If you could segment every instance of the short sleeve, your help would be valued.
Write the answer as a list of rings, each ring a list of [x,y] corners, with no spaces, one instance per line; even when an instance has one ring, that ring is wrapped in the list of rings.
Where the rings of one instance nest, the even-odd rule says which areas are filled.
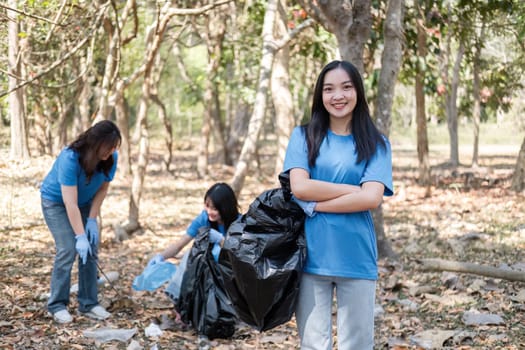
[[[306,142],[304,132],[302,127],[296,127],[293,131],[288,144],[287,148],[283,167],[283,171],[286,172],[294,168],[301,168],[306,170],[310,173],[308,162],[308,154]]]
[[[64,149],[57,159],[58,164],[57,169],[57,177],[59,185],[70,186],[76,186],[78,180],[80,169],[80,165],[78,161],[78,155],[73,150],[69,149]]]
[[[391,147],[389,142],[385,137],[385,147],[377,147],[376,153],[374,155],[368,162],[360,182],[360,184],[367,182],[373,181],[382,183],[385,187],[384,196],[393,196],[392,164],[392,160]]]
[[[209,227],[209,219],[206,211],[204,209],[191,223],[188,227],[186,233],[190,236],[195,238],[198,233],[200,228],[205,227]]]

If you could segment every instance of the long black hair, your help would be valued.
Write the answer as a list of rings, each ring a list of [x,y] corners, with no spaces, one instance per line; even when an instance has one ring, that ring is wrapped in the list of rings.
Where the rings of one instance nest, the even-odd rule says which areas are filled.
[[[239,215],[239,208],[236,196],[232,188],[227,183],[219,182],[221,183],[216,183],[209,188],[205,194],[204,199],[205,203],[208,198],[218,211],[224,224],[226,232],[232,222],[236,220]],[[210,226],[215,229],[218,229],[218,222],[210,222]]]
[[[107,177],[114,163],[113,155],[106,160],[101,160],[98,158],[99,150],[103,147],[109,150],[120,146],[121,140],[121,135],[117,126],[111,120],[103,120],[93,125],[78,136],[68,147],[78,152],[80,165],[86,173],[87,181],[89,182],[95,171],[102,171]]]
[[[320,146],[328,131],[330,123],[330,116],[323,103],[323,86],[326,73],[337,68],[341,68],[345,70],[349,76],[353,84],[356,91],[356,105],[352,113],[351,125],[351,132],[355,140],[357,157],[357,163],[371,158],[376,151],[377,144],[385,148],[386,144],[383,136],[376,127],[370,115],[369,107],[367,102],[362,79],[360,73],[354,65],[347,61],[340,61],[336,60],[327,64],[320,73],[316,82],[312,103],[311,121],[302,127],[305,133],[308,150],[308,162],[310,167],[314,167],[317,158],[319,154]]]

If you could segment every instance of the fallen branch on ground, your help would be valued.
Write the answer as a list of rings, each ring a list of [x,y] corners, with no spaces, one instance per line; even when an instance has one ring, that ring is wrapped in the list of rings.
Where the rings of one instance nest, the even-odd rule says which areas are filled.
[[[440,259],[418,259],[417,261],[420,265],[419,269],[425,271],[448,271],[473,274],[496,278],[508,280],[525,282],[525,272],[509,270],[495,267],[464,262],[451,261]]]

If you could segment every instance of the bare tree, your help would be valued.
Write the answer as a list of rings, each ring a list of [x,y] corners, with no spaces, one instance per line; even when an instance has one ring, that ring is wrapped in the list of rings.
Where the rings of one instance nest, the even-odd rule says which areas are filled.
[[[262,52],[262,57],[259,70],[259,78],[253,112],[249,123],[247,135],[242,148],[232,181],[232,187],[236,194],[238,195],[242,189],[247,172],[256,150],[258,137],[262,128],[265,113],[267,105],[267,100],[273,62],[276,52],[281,49],[300,32],[312,24],[312,21],[306,21],[292,31],[286,36],[277,41],[274,37],[274,29],[277,13],[277,0],[269,0],[266,7],[262,35],[263,39]]]
[[[208,55],[208,63],[206,69],[206,77],[203,100],[204,112],[202,120],[201,135],[201,141],[199,145],[199,151],[197,163],[197,172],[199,177],[203,177],[207,174],[209,152],[208,151],[209,142],[212,126],[216,136],[215,139],[223,156],[223,160],[227,158],[224,154],[227,150],[225,145],[224,128],[220,118],[220,108],[218,94],[218,85],[216,79],[220,65],[223,40],[226,33],[226,25],[230,12],[223,6],[207,13],[204,17],[206,22],[205,29],[201,34],[206,44]]]
[[[142,229],[139,218],[140,208],[140,200],[142,195],[144,180],[148,163],[149,153],[149,140],[148,111],[149,104],[155,81],[154,76],[154,63],[157,59],[168,25],[173,17],[178,15],[187,16],[194,16],[199,15],[232,0],[221,1],[195,9],[180,9],[171,7],[171,3],[166,3],[163,7],[158,9],[157,20],[149,26],[148,30],[145,56],[142,64],[136,71],[136,76],[140,71],[143,79],[141,89],[142,93],[139,102],[137,117],[137,127],[138,159],[136,165],[132,170],[133,176],[130,197],[128,218],[123,225],[115,225],[115,235],[118,240],[122,240],[127,238],[131,234]]]

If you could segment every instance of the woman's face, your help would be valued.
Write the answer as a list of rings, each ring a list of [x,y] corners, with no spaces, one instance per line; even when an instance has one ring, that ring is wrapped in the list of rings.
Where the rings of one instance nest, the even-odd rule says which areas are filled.
[[[206,197],[205,204],[205,209],[208,215],[209,220],[212,222],[216,222],[220,224],[223,224],[222,219],[219,212],[215,207],[211,199],[207,198]]]
[[[107,160],[113,153],[115,151],[118,149],[118,146],[110,145],[104,145],[104,144],[100,146],[97,153],[99,159],[102,160]]]
[[[333,118],[350,121],[352,117],[352,113],[356,105],[357,98],[355,89],[353,83],[345,70],[341,68],[336,68],[326,73],[324,78],[322,94],[323,104],[332,119]]]

